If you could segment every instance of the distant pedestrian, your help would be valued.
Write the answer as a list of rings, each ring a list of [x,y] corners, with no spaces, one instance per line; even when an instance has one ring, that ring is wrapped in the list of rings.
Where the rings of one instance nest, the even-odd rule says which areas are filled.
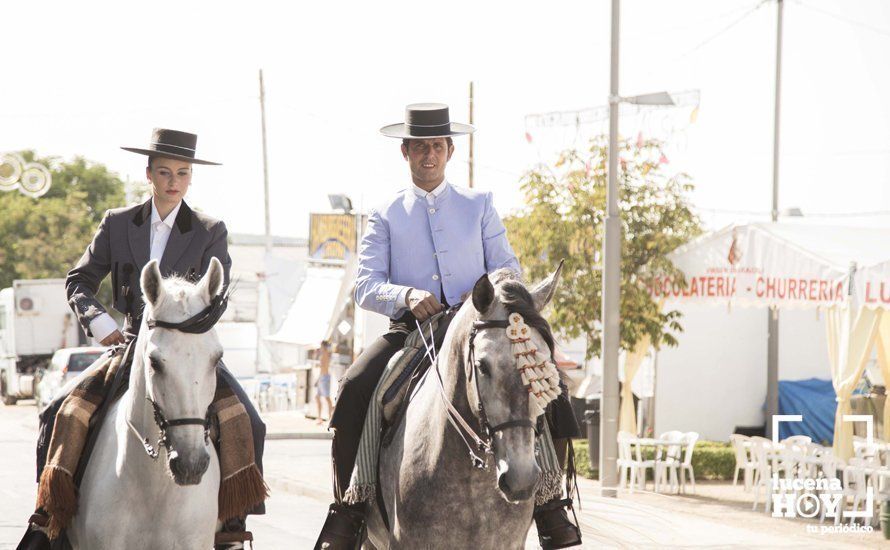
[[[333,415],[333,406],[330,395],[331,379],[330,369],[331,351],[330,352],[331,345],[328,340],[322,341],[318,351],[318,357],[320,370],[320,374],[315,386],[316,388],[316,395],[317,413],[316,424],[323,424],[322,407],[322,398],[327,402],[328,410],[328,419]]]

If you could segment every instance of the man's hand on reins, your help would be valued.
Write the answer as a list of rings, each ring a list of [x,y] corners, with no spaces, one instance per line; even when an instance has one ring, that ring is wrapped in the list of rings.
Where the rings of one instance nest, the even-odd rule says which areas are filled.
[[[117,344],[121,344],[125,343],[125,339],[123,335],[119,330],[116,330],[106,337],[100,342],[102,346],[109,346]]]
[[[432,293],[419,289],[413,288],[408,291],[406,299],[409,309],[418,321],[424,321],[444,309],[444,307]]]

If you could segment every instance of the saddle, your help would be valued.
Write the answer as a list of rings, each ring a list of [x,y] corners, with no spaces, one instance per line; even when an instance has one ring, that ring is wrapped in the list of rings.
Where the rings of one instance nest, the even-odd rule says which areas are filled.
[[[441,347],[450,324],[460,307],[459,303],[421,323],[421,330],[415,330],[409,334],[402,349],[394,355],[389,364],[387,378],[381,383],[382,397],[379,391],[383,414],[383,436],[381,440],[382,446],[388,446],[394,433],[393,428],[399,424],[420,381],[431,365],[427,347],[431,345],[433,353],[437,353]]]

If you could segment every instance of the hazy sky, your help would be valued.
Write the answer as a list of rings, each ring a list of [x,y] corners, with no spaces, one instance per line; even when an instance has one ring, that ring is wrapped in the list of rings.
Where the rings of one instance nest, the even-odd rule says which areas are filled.
[[[262,66],[266,80],[272,229],[277,235],[306,236],[309,211],[328,211],[327,193],[345,193],[367,208],[411,182],[396,141],[378,135],[379,126],[402,120],[405,103],[434,100],[451,104],[453,120],[466,121],[468,81],[476,81],[476,187],[495,192],[495,204],[503,215],[522,203],[517,181],[524,170],[607,126],[542,130],[526,128],[526,114],[605,105],[609,86],[609,1],[493,2],[169,2],[43,2],[31,0],[4,2],[0,8],[3,36],[0,88],[0,151],[32,148],[42,155],[83,156],[106,164],[126,178],[144,181],[144,158],[119,150],[119,145],[145,146],[155,125],[197,132],[199,156],[224,163],[223,167],[196,167],[189,202],[226,221],[232,232],[263,231],[262,170],[257,71]],[[626,119],[623,134],[671,137],[668,169],[688,171],[698,186],[693,198],[709,226],[752,219],[770,210],[772,170],[772,132],[776,6],[773,0],[624,0],[622,10],[621,92],[624,96],[660,90],[700,90],[702,103],[693,124],[688,110]],[[877,0],[786,0],[780,207],[798,206],[807,214],[890,211],[890,3]],[[447,171],[452,182],[465,185],[467,142],[463,137]],[[890,215],[859,217],[814,217],[819,222],[890,225]]]

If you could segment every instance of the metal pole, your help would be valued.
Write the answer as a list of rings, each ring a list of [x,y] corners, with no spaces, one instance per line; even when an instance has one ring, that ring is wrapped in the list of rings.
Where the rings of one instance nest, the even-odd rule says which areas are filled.
[[[268,174],[267,153],[266,123],[265,110],[263,73],[261,68],[259,74],[260,97],[262,140],[263,168],[264,186],[265,227],[265,239],[266,253],[271,252],[272,247],[272,243],[270,223],[269,190]]]
[[[767,412],[766,425],[767,437],[772,437],[772,416],[778,414],[779,346],[779,308],[771,308],[768,312],[768,360],[767,383]],[[771,220],[775,223],[778,219],[779,158],[780,134],[780,111],[782,44],[783,16],[783,0],[778,0],[777,34],[775,74],[774,128],[773,167],[773,178]]]
[[[469,136],[469,159],[468,163],[469,171],[468,187],[473,189],[474,181],[474,137],[472,133]],[[474,122],[474,85],[473,81],[470,81],[469,86],[469,122],[472,126]]]
[[[269,332],[271,324],[271,311],[266,283],[265,266],[263,272],[258,274],[257,297],[257,316],[256,320],[257,330],[256,363],[256,371],[266,370],[271,365],[270,351],[263,339]],[[259,76],[261,121],[263,166],[264,198],[265,234],[265,251],[268,256],[272,250],[272,240],[270,222],[269,192],[265,107],[265,97],[263,75],[263,69],[259,69]]]
[[[621,233],[617,177],[618,159],[619,71],[619,16],[620,0],[611,0],[611,61],[609,107],[610,111],[607,202],[603,251],[603,298],[602,302],[603,346],[603,369],[600,460],[599,470],[603,496],[615,497],[617,493],[617,443],[619,403],[618,362],[620,335],[620,277]]]

